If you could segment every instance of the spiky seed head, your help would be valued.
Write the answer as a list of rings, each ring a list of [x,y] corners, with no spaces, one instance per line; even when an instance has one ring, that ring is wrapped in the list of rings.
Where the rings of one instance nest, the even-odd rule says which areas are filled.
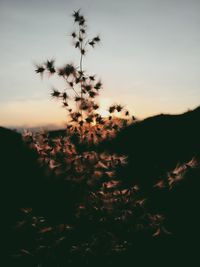
[[[80,9],[76,11],[73,11],[75,12],[71,15],[74,17],[74,22],[78,22],[80,19]]]
[[[53,60],[47,60],[47,62],[45,64],[48,70],[49,69],[54,67],[54,62],[56,62],[52,59]]]
[[[90,123],[94,122],[93,121],[92,117],[87,117],[86,120],[86,122]]]
[[[81,28],[80,31],[82,34],[85,34],[85,29]]]
[[[67,102],[63,102],[63,107],[67,107],[68,105],[68,103]]]
[[[80,42],[78,40],[75,44],[75,48],[79,48],[80,46]]]
[[[74,100],[76,101],[74,102],[77,102],[81,100],[81,97],[77,97],[77,95]]]
[[[34,71],[37,73],[41,73],[42,74],[45,70],[46,69],[42,66],[37,66],[36,70]]]
[[[96,42],[99,42],[100,41],[100,37],[98,36],[97,36],[92,39]]]
[[[74,38],[76,38],[76,36],[77,36],[75,32],[72,32],[71,36]]]
[[[99,83],[98,81],[94,87],[97,91],[98,90],[102,87],[102,84],[99,80]]]
[[[115,111],[116,107],[115,105],[111,106],[109,108],[109,113],[113,113]]]
[[[85,24],[85,20],[84,16],[80,16],[79,19],[79,24],[80,26],[84,26]]]
[[[97,110],[99,107],[99,105],[95,104],[93,106],[94,110]]]
[[[65,100],[69,97],[68,96],[66,92],[65,91],[62,96],[64,101]]]
[[[93,91],[89,91],[89,95],[92,99],[93,98],[98,94]]]
[[[81,52],[82,55],[85,55],[86,52],[85,49],[82,49]]]
[[[49,71],[50,74],[54,74],[56,72],[55,68],[50,68]]]
[[[68,76],[72,74],[74,74],[76,69],[75,68],[72,64],[67,64],[64,68],[64,73],[67,77]]]
[[[92,87],[89,83],[88,85],[85,85],[85,89],[87,92],[91,91]]]
[[[90,46],[94,47],[95,43],[94,41],[90,41],[89,44]]]
[[[91,76],[89,76],[89,78],[91,81],[95,81],[95,75]]]
[[[53,89],[51,95],[51,96],[56,98],[60,97],[60,93],[57,89]]]
[[[116,109],[119,113],[123,108],[121,105],[117,105],[116,108]]]

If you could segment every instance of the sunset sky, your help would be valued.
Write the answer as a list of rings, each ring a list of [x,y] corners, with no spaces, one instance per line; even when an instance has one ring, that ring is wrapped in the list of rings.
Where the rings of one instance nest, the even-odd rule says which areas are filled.
[[[51,124],[62,124],[65,120],[65,111],[61,108],[59,103],[52,100],[50,96],[50,88],[61,84],[55,80],[47,77],[42,79],[34,72],[34,64],[39,63],[52,58],[56,59],[56,65],[61,66],[65,63],[73,62],[78,65],[78,53],[72,46],[70,33],[73,29],[73,20],[71,16],[72,12],[80,8],[87,19],[89,34],[93,35],[100,34],[102,40],[99,46],[89,52],[84,61],[85,68],[90,74],[95,74],[102,79],[104,86],[99,100],[103,109],[113,103],[120,103],[128,108],[135,116],[142,118],[159,113],[179,113],[197,107],[200,103],[200,0],[194,0],[95,0],[0,0],[0,34],[1,38],[0,47],[1,55],[0,78],[0,125],[11,127],[21,127]]]

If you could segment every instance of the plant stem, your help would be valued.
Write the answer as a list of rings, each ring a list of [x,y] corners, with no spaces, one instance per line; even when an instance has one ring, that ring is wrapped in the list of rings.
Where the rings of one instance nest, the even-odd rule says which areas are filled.
[[[83,60],[83,56],[82,52],[83,46],[83,41],[80,30],[80,25],[79,28],[79,39],[81,36],[80,49],[80,54],[81,52],[80,59],[80,66],[81,78],[80,76],[81,80],[81,107],[82,105],[83,101],[82,97],[83,99],[83,88],[82,79],[83,73],[82,75],[83,67],[82,68]],[[83,121],[83,113],[81,108],[81,118]]]
[[[74,88],[72,85],[71,88],[78,97],[80,97],[80,96]],[[67,83],[68,84],[67,78],[63,77],[64,79]]]

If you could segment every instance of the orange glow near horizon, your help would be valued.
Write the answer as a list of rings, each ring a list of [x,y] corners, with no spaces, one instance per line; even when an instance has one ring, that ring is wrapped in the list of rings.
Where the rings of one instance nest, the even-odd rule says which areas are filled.
[[[57,128],[61,127],[65,127],[67,120],[67,114],[65,110],[61,107],[60,103],[53,100],[49,98],[50,99],[44,100],[14,101],[1,105],[0,124],[1,126],[15,128],[48,127]],[[131,103],[127,103],[130,105],[124,106],[131,112],[129,113],[140,119],[157,114],[156,110],[162,108],[159,103],[155,103],[153,107],[149,105],[149,103],[143,101],[143,105],[140,99],[135,99],[135,110],[131,109]],[[120,104],[120,100],[116,101],[108,97],[99,97],[98,102],[100,106],[98,113],[103,117],[109,116],[108,109],[110,105],[115,104]],[[176,114],[184,112],[185,110],[174,106],[173,111],[171,108],[171,113]],[[124,103],[126,102],[125,97],[117,97]],[[164,113],[169,113],[167,108],[165,108]],[[127,101],[131,101],[131,99],[127,99]]]

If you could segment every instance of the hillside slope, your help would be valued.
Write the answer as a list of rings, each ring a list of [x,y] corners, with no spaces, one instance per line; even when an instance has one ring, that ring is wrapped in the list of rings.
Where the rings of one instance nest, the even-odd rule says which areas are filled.
[[[173,170],[179,163],[189,162],[193,157],[200,158],[200,107],[192,111],[179,115],[158,115],[136,123],[120,132],[116,138],[111,141],[100,144],[96,149],[128,155],[129,162],[126,167],[118,169],[119,176],[128,185],[139,184],[147,203],[146,207],[151,214],[162,214],[165,218],[165,225],[169,234],[155,238],[140,237],[125,255],[119,258],[123,264],[133,261],[141,266],[146,266],[151,263],[155,266],[162,266],[177,263],[182,264],[187,262],[187,267],[199,260],[197,243],[199,242],[200,234],[199,206],[200,200],[199,190],[200,186],[200,167],[189,169],[184,178],[172,189],[165,187],[159,190],[153,186],[159,181],[166,178],[169,172]],[[5,222],[10,228],[19,218],[19,207],[33,207],[38,213],[48,218],[52,225],[69,221],[74,211],[73,202],[78,196],[70,194],[71,190],[70,185],[56,180],[52,183],[51,179],[47,178],[37,162],[37,154],[29,149],[23,142],[20,134],[4,128],[0,127],[1,167],[1,183],[3,190],[3,200],[5,212],[2,213]],[[21,244],[21,240],[25,240],[27,244],[31,243],[30,235],[22,234],[12,231],[7,231],[8,251],[12,251]],[[59,130],[56,134],[63,134]],[[77,236],[82,234],[78,231]],[[116,265],[119,260],[115,259]],[[26,264],[20,266],[31,266]]]
[[[175,167],[177,163],[185,162],[191,159],[192,157],[200,155],[200,106],[194,110],[180,115],[159,115],[145,119],[145,120],[138,122],[122,130],[114,140],[102,143],[99,148],[101,150],[106,150],[122,154],[128,155],[129,160],[129,164],[125,171],[128,180],[134,181],[140,184],[147,185],[152,185],[156,179]]]

